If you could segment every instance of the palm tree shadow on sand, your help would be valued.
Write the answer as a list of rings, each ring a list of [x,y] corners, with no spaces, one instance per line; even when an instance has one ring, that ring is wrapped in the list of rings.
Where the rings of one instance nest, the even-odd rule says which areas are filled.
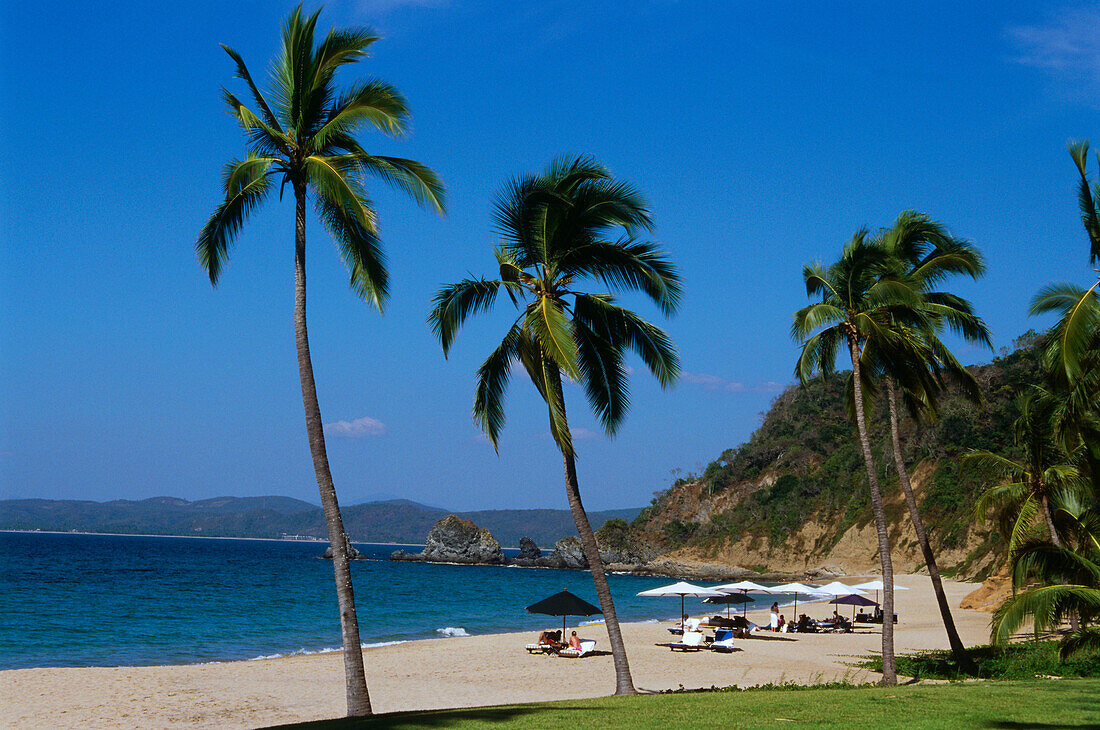
[[[395,730],[431,727],[443,728],[473,722],[499,723],[517,720],[525,716],[546,711],[538,706],[511,706],[437,711],[406,712],[355,718],[351,717],[275,726],[270,729],[291,728],[298,730],[348,730],[360,728],[387,728]],[[574,711],[584,714],[586,724],[597,713],[615,713],[613,708],[574,707],[555,705],[555,712]]]

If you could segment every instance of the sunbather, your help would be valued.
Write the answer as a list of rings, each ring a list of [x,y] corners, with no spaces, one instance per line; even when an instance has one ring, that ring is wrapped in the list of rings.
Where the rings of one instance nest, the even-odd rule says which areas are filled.
[[[569,639],[569,648],[577,650],[581,650],[581,643],[577,634],[576,631],[573,631]]]

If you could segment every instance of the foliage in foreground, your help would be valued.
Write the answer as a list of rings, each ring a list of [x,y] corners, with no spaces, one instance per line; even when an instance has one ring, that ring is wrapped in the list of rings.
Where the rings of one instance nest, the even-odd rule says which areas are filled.
[[[1059,659],[1059,642],[1051,640],[1015,644],[1001,647],[986,645],[970,648],[968,652],[976,667],[974,672],[964,672],[948,650],[936,650],[904,655],[897,658],[897,670],[899,674],[922,679],[940,679],[953,680],[977,677],[988,679],[1023,680],[1039,677],[1083,677],[1100,678],[1100,654],[1082,655],[1063,662]],[[873,657],[860,665],[878,672],[882,659]]]
[[[308,723],[286,727],[316,730],[395,729],[432,727],[465,729],[507,727],[520,729],[563,728],[665,728],[669,727],[788,728],[795,723],[814,728],[841,728],[1048,727],[1071,728],[1096,727],[1100,720],[1100,679],[1034,680],[1027,682],[979,682],[931,686],[923,685],[885,688],[870,685],[856,689],[827,689],[811,687],[799,692],[761,691],[730,693],[684,693],[562,701],[549,703],[396,714]]]

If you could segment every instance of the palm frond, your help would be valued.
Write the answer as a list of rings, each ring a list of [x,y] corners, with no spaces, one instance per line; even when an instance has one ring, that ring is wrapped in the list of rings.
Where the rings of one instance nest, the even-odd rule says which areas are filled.
[[[585,276],[596,277],[612,288],[641,291],[652,299],[666,315],[672,314],[678,305],[681,294],[681,282],[679,274],[663,250],[654,242],[627,239],[615,242],[593,240],[570,248],[556,261],[556,271],[562,275]]]
[[[844,310],[830,302],[818,302],[799,309],[795,314],[791,329],[791,337],[797,341],[801,341],[808,337],[820,327],[832,326],[845,321],[847,315]]]
[[[459,329],[468,317],[479,312],[486,311],[492,307],[499,289],[505,282],[480,279],[467,279],[442,288],[432,298],[433,305],[428,317],[428,322],[432,331],[439,339],[446,357]]]
[[[510,375],[511,364],[518,358],[521,337],[520,324],[517,320],[511,327],[500,344],[481,365],[478,371],[474,405],[472,410],[474,420],[489,439],[495,450],[498,450],[499,435],[506,418],[503,401]]]
[[[1040,587],[1015,594],[995,611],[991,623],[991,642],[999,645],[1007,643],[1028,620],[1032,621],[1035,633],[1039,633],[1058,627],[1070,611],[1083,609],[1088,612],[1100,611],[1100,590],[1080,585],[1061,584]]]
[[[574,336],[576,340],[581,378],[589,404],[609,435],[614,434],[624,419],[630,403],[628,381],[623,363],[622,349],[613,342],[615,336],[605,319],[582,315],[583,306],[579,300],[576,306],[577,314],[574,319]]]
[[[1082,223],[1090,240],[1090,264],[1100,260],[1100,207],[1091,190],[1086,168],[1089,145],[1087,140],[1069,143],[1069,151],[1081,177],[1078,189],[1078,199]],[[1100,191],[1100,182],[1096,187]]]
[[[283,130],[267,102],[255,84],[247,67],[239,53],[225,44],[220,45],[237,65],[237,77],[245,81],[249,88],[255,102],[263,114],[263,119],[267,125],[277,132],[282,134]]]
[[[675,381],[679,371],[679,357],[668,335],[662,330],[626,308],[615,305],[610,298],[592,295],[576,295],[574,307],[575,321],[581,322],[604,335],[607,344],[616,349],[627,349],[636,353],[663,387],[668,387]]]
[[[207,273],[212,284],[216,286],[223,263],[227,260],[228,250],[247,218],[262,201],[270,189],[270,181],[267,174],[273,160],[249,156],[243,160],[231,160],[225,167],[225,199],[215,210],[201,231],[196,243],[196,251],[200,264]]]
[[[1100,627],[1083,627],[1069,632],[1064,635],[1059,644],[1059,659],[1064,662],[1078,654],[1100,651]]]
[[[394,86],[388,83],[373,79],[356,83],[345,90],[327,114],[322,125],[311,135],[306,150],[312,154],[323,153],[331,135],[338,133],[353,135],[366,122],[389,136],[398,136],[404,133],[410,114],[407,102]]]
[[[1095,348],[1100,337],[1100,299],[1096,292],[1099,282],[1086,290],[1071,284],[1055,284],[1044,287],[1032,300],[1031,314],[1054,312],[1061,314],[1060,320],[1053,330],[1054,336],[1048,346],[1052,366],[1060,370],[1064,377],[1071,381],[1079,377],[1082,369],[1082,362],[1087,358],[1089,351]]]
[[[378,177],[393,187],[411,195],[418,204],[430,206],[442,215],[445,211],[445,189],[442,182],[432,169],[414,160],[402,158],[370,155],[359,157],[359,163],[365,173]]]
[[[525,319],[525,326],[540,345],[547,358],[557,365],[570,379],[575,381],[579,379],[576,344],[573,335],[572,326],[560,303],[543,294],[529,306]]]

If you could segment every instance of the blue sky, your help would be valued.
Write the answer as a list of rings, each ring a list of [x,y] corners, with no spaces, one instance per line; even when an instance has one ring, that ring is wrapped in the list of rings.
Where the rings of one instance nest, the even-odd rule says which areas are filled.
[[[499,457],[469,419],[475,368],[505,332],[505,308],[464,329],[447,361],[424,323],[430,297],[442,283],[493,271],[490,201],[509,177],[540,169],[557,154],[589,152],[643,191],[651,203],[659,237],[683,271],[687,291],[679,315],[664,323],[681,351],[684,373],[676,388],[663,392],[640,367],[632,376],[632,411],[616,439],[603,437],[577,389],[567,393],[578,449],[581,486],[589,509],[643,505],[677,468],[690,473],[748,437],[779,388],[789,383],[797,346],[787,337],[792,312],[806,302],[799,275],[803,262],[834,258],[856,228],[888,225],[903,208],[918,208],[974,242],[988,258],[987,277],[956,284],[991,325],[998,348],[1045,321],[1027,317],[1027,302],[1043,283],[1089,278],[1066,140],[1100,135],[1100,6],[987,3],[881,4],[606,2],[483,3],[341,0],[326,5],[321,26],[371,24],[383,34],[372,57],[343,77],[374,75],[394,83],[412,103],[413,131],[399,141],[367,133],[367,149],[419,159],[437,170],[449,188],[449,215],[441,219],[378,185],[374,192],[392,273],[393,296],[383,317],[355,299],[332,244],[312,219],[308,223],[310,336],[334,476],[344,504],[393,495],[458,509],[565,506],[560,460],[547,431],[544,409],[529,383],[514,379]],[[218,201],[221,164],[244,151],[243,139],[219,101],[221,84],[239,90],[219,42],[234,46],[259,77],[275,50],[289,2],[69,3],[8,4],[0,31],[3,242],[0,264],[0,476],[4,496],[95,499],[280,494],[316,501],[297,378],[292,320],[292,205],[272,199],[241,234],[216,291],[194,259],[194,238]],[[989,361],[991,353],[960,347],[965,362]]]

